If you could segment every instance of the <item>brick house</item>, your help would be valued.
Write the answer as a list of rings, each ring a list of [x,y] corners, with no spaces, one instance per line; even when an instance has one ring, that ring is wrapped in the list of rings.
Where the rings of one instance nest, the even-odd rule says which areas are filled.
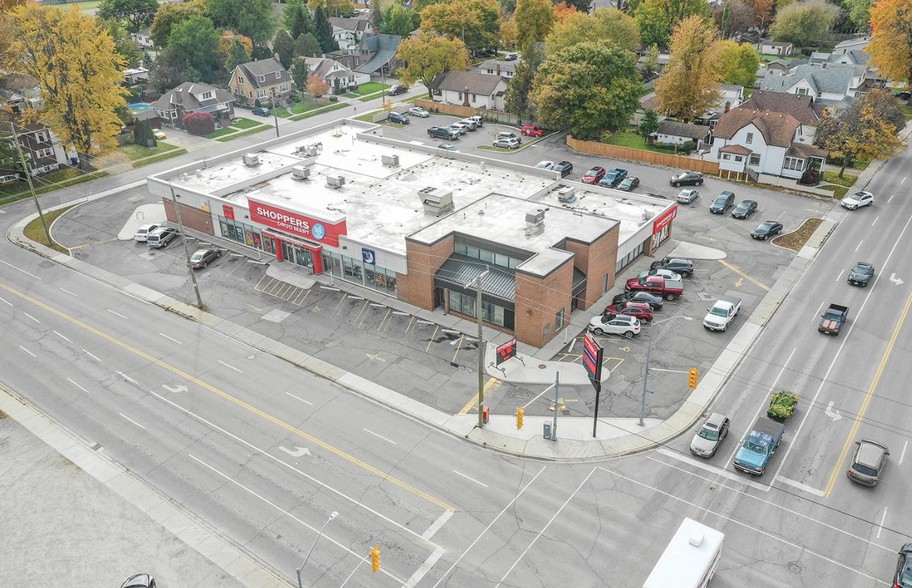
[[[242,97],[252,104],[258,100],[265,105],[269,105],[273,102],[280,104],[287,103],[295,89],[295,85],[289,73],[276,58],[264,59],[237,65],[233,71],[228,83],[229,88],[236,97]]]

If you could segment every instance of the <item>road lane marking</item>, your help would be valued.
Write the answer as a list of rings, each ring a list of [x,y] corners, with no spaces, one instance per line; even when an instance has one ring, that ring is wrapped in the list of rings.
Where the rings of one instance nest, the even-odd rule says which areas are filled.
[[[115,373],[123,378],[128,381],[134,384],[137,384],[137,382],[128,376],[124,373],[120,371],[115,371]]]
[[[437,588],[449,575],[467,554],[501,517],[506,512],[510,509],[513,505],[531,485],[548,467],[544,465],[533,477],[510,501],[473,541],[454,562],[451,566],[431,588]]]
[[[468,403],[459,411],[458,415],[464,415],[477,406],[478,398],[477,391]],[[483,388],[483,393],[487,394],[492,387],[498,387],[502,384],[498,379],[491,377],[485,384]]]
[[[746,273],[738,267],[724,260],[719,259],[721,260],[717,260],[720,264],[744,278],[753,283],[765,291],[769,291],[770,287],[764,284]]]
[[[169,340],[177,344],[182,345],[180,341],[173,338],[163,333],[159,333],[160,336]]]
[[[87,389],[83,387],[68,377],[66,379],[72,384],[84,392],[88,394],[90,393]]]
[[[63,292],[68,294],[74,297],[78,297],[78,295],[68,290],[63,288],[59,288],[59,290],[63,291]]]
[[[841,269],[839,273],[836,280],[836,284],[840,282],[845,271],[845,269]]]
[[[99,362],[101,362],[100,358],[99,358],[90,352],[84,349],[82,349],[83,352],[94,359]]]
[[[881,531],[883,528],[887,513],[888,507],[884,505],[884,511],[879,525],[878,526],[876,536],[879,540],[881,533]]]
[[[0,283],[0,288],[49,312],[129,352],[186,380],[191,382],[233,404],[275,425],[303,438],[333,454],[375,475],[381,479],[389,482],[446,510],[457,510],[454,506],[423,491],[332,445],[250,404],[191,374],[78,319],[9,286]]]
[[[290,512],[248,487],[235,480],[219,470],[191,454],[187,454],[189,458],[219,476],[227,482],[237,487],[261,501],[287,517],[317,534],[321,533],[319,529],[307,523]],[[335,540],[325,532],[319,535],[319,536],[335,545],[339,548],[351,555],[363,558],[363,555],[354,551],[347,546]],[[382,568],[381,567],[380,572],[395,580],[398,584],[403,585],[404,581]]]
[[[365,428],[363,428],[364,431],[381,439],[391,444],[396,445],[398,444],[394,441],[390,439],[372,431]]]
[[[127,317],[114,311],[110,309],[107,309],[107,313],[108,312],[117,316],[124,319],[127,319]]]
[[[1,297],[0,296],[0,301],[1,301],[11,307],[13,307],[13,304]]]
[[[596,470],[595,466],[573,492],[558,509],[545,525],[533,539],[523,552],[517,558],[500,580],[494,587],[499,588],[504,581],[523,558],[534,545],[542,535],[551,525],[569,503],[588,481]]]
[[[872,221],[871,225],[877,224],[876,223],[879,218],[879,216],[878,216]]]
[[[452,470],[452,472],[477,484],[483,487],[488,488],[489,486],[483,483],[478,480],[471,477],[456,470]]]
[[[872,400],[887,363],[891,356],[901,329],[907,319],[912,302],[912,294],[910,294],[905,305],[872,381],[866,392],[860,408],[857,413],[838,459],[835,463],[825,490],[825,497],[829,497],[834,487],[843,464],[856,437],[863,418]],[[818,392],[826,381],[826,375]],[[833,363],[839,355],[838,351]],[[816,396],[812,405],[816,402]]]
[[[21,272],[37,280],[41,281],[41,278],[38,276],[30,273],[24,270],[5,261],[0,260],[0,264],[1,263],[11,268]]]
[[[861,240],[857,245],[854,251],[857,252],[863,243],[863,240]]]
[[[217,362],[224,366],[237,372],[242,374],[244,372],[243,371],[227,363],[220,360]]]
[[[405,588],[413,588],[430,570],[442,556],[446,552],[442,547],[438,547],[413,574],[408,580],[405,585]]]
[[[907,440],[905,441],[904,442],[903,447],[898,464],[902,465],[908,444],[908,440]]]
[[[72,342],[72,341],[62,334],[55,330],[52,331],[52,332],[68,342]]]
[[[23,312],[23,313],[26,317],[39,324],[40,324],[40,320],[26,312]]]
[[[136,421],[127,416],[122,413],[118,413],[119,415],[128,421],[137,426],[145,430],[147,428],[142,425]]]
[[[783,477],[778,477],[776,480],[791,486],[804,492],[820,497],[824,497],[824,492],[813,487],[791,479]]]
[[[453,511],[444,511],[432,525],[422,534],[422,538],[429,541],[438,530],[451,518],[454,513]]]
[[[742,485],[746,485],[759,491],[770,493],[771,487],[760,483],[755,480],[748,474],[741,474],[727,470],[723,467],[716,466],[688,456],[684,454],[661,447],[657,450],[657,453],[690,465],[716,476],[721,476],[729,480]],[[690,471],[653,458],[648,458],[665,466],[698,478],[710,481],[710,479],[697,475]],[[731,463],[731,459],[726,464]]]
[[[24,347],[20,345],[19,344],[19,348],[25,352],[30,355],[34,358],[38,358],[37,357],[35,354]]]
[[[285,394],[299,401],[309,405],[313,406],[313,403],[300,397],[288,392]]]

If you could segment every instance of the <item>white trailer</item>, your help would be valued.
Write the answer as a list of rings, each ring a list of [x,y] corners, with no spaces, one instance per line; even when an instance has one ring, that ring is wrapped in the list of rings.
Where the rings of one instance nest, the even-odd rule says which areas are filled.
[[[643,588],[704,588],[708,586],[721,557],[721,551],[724,539],[724,533],[686,517],[678,529],[643,585]]]

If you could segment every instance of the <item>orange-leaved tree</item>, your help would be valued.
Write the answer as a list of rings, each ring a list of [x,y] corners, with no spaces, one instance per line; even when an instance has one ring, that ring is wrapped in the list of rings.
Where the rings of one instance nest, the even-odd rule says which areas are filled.
[[[897,81],[912,83],[912,4],[907,0],[879,0],[871,7],[871,40],[866,49],[871,56],[871,63],[878,68],[880,74]]]

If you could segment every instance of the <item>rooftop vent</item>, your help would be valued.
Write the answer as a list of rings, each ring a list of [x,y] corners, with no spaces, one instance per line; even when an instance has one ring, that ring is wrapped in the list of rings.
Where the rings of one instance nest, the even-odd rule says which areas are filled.
[[[260,163],[260,159],[259,154],[253,153],[247,153],[243,155],[243,162],[245,166],[252,167],[258,166]]]
[[[397,153],[392,155],[381,155],[381,162],[384,167],[399,167],[399,157]]]
[[[332,189],[340,189],[345,183],[345,176],[326,176],[326,187]]]
[[[454,207],[452,191],[446,191],[432,187],[427,187],[418,191],[417,194],[422,203],[425,214],[439,217],[454,211]]]
[[[304,180],[310,178],[310,168],[302,166],[294,166],[292,169],[292,175],[293,179],[298,180]]]
[[[542,233],[544,229],[545,210],[540,209],[533,213],[526,213],[525,218],[526,225],[524,231],[525,236],[530,237]]]
[[[308,157],[314,157],[323,151],[323,146],[322,142],[317,142],[312,144],[303,144],[296,146],[296,154]]]
[[[573,203],[576,199],[576,188],[571,186],[564,186],[557,191],[557,197],[560,202],[567,203]]]

